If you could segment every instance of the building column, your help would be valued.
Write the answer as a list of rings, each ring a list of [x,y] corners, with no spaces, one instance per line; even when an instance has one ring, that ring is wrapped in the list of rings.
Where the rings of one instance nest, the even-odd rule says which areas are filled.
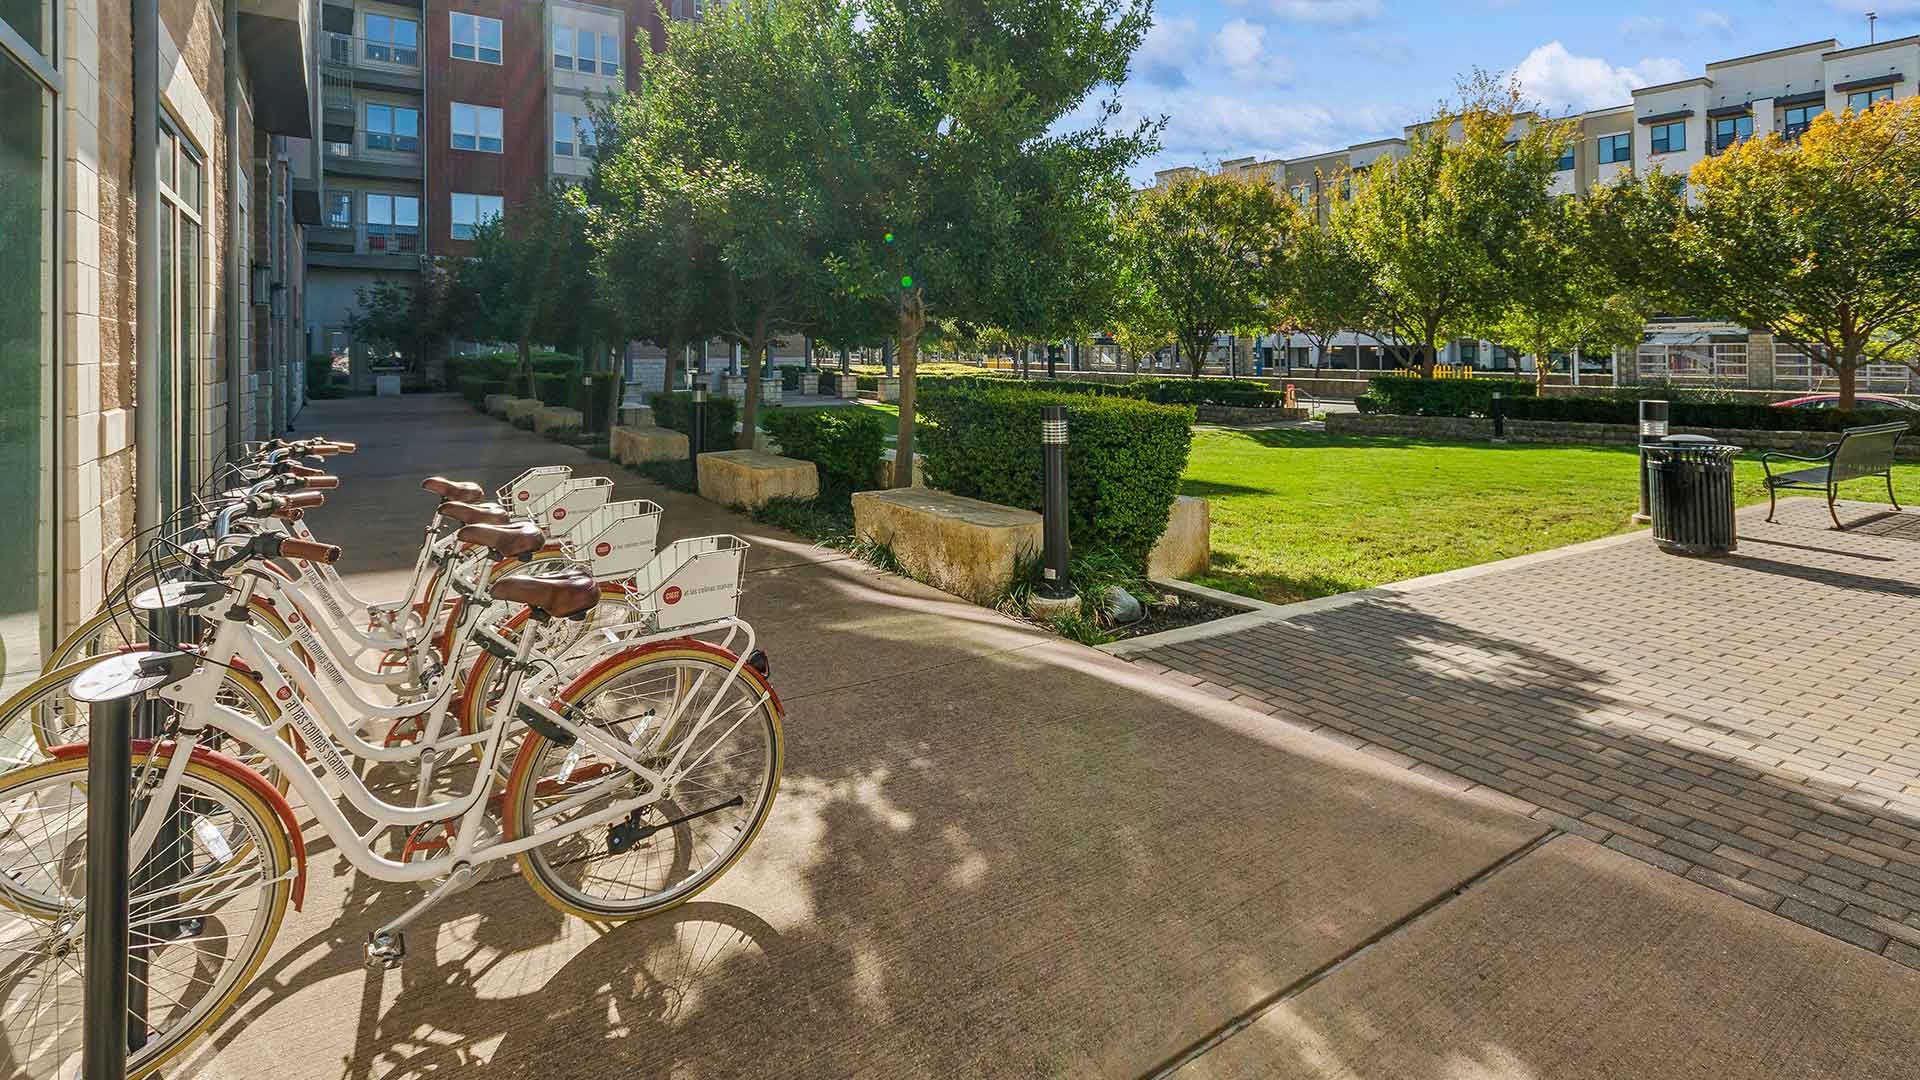
[[[1772,336],[1764,333],[1749,332],[1747,347],[1747,387],[1751,389],[1775,390],[1775,344]]]

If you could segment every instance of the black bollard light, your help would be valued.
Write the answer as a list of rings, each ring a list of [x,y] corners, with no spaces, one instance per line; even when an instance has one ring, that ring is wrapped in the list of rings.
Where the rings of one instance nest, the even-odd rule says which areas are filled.
[[[1043,490],[1043,576],[1042,593],[1051,598],[1071,596],[1069,557],[1067,462],[1068,428],[1066,406],[1050,405],[1044,408],[1042,424],[1042,440],[1044,471]]]
[[[688,431],[689,461],[694,481],[697,486],[698,468],[698,458],[703,449],[707,396],[708,392],[706,386],[697,384],[691,389],[689,432]]]
[[[1491,396],[1491,405],[1492,437],[1495,442],[1505,442],[1505,424],[1503,398],[1501,391],[1494,391]]]
[[[1650,499],[1647,448],[1652,445],[1657,445],[1669,432],[1670,407],[1668,401],[1644,399],[1639,402],[1639,487],[1638,510],[1633,516],[1633,522],[1643,524],[1650,521],[1649,504]]]

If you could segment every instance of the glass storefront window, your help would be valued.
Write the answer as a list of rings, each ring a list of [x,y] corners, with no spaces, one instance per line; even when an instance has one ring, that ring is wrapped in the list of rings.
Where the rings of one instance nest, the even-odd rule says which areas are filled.
[[[47,375],[52,337],[54,292],[51,262],[53,206],[51,122],[54,95],[31,73],[0,50],[0,143],[0,280],[7,284],[0,292],[0,520],[8,521],[6,559],[0,569],[0,681],[7,693],[38,672],[46,623],[41,613],[50,606],[50,380]],[[0,8],[9,25],[30,36],[32,28],[15,20],[36,15],[9,0]]]

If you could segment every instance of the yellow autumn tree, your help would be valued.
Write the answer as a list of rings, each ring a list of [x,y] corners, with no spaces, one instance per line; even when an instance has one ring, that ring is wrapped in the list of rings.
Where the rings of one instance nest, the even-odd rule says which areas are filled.
[[[1676,230],[1684,292],[1699,312],[1770,333],[1780,342],[1795,345],[1837,377],[1841,408],[1852,408],[1858,372],[1870,363],[1920,364],[1920,99],[1906,98],[1856,113],[1821,115],[1795,142],[1772,135],[1742,143],[1696,164],[1690,175],[1693,203]]]

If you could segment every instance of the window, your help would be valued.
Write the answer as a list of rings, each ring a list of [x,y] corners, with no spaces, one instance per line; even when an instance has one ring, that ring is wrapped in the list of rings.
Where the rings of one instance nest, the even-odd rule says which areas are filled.
[[[1686,143],[1684,122],[1678,121],[1653,125],[1650,132],[1650,152],[1654,154],[1677,152],[1685,149]]]
[[[574,70],[573,51],[576,33],[570,28],[557,26],[553,27],[553,67],[559,70]]]
[[[452,124],[451,147],[457,149],[494,153],[502,153],[502,111],[498,108],[456,102],[451,104]]]
[[[353,223],[353,215],[354,193],[350,191],[330,191],[328,195],[328,201],[326,217],[326,226],[330,228],[349,228]]]
[[[451,11],[451,54],[454,58],[494,64],[502,64],[502,22],[497,19]]]
[[[0,305],[0,418],[0,460],[5,462],[4,480],[0,480],[0,510],[11,523],[6,564],[0,571],[0,624],[7,625],[7,655],[0,679],[23,678],[39,668],[42,633],[52,630],[44,613],[55,609],[49,594],[60,575],[53,572],[53,448],[59,441],[50,421],[53,379],[54,312],[61,310],[56,295],[55,233],[60,227],[60,154],[55,125],[63,100],[0,45],[0,165],[0,221],[5,221],[6,242],[0,245],[0,270],[8,284],[7,298]],[[31,50],[45,48],[51,40],[52,5],[0,3],[0,26],[17,31]],[[60,49],[50,58],[31,51],[23,59],[57,68]]]
[[[350,158],[353,153],[353,144],[349,142],[327,141],[326,146],[326,151],[329,156],[343,158]]]
[[[419,151],[418,128],[418,111],[412,108],[369,103],[367,107],[365,143],[368,150],[385,150],[414,153]]]
[[[615,35],[601,34],[599,38],[600,48],[600,62],[601,74],[611,77],[616,77],[620,74],[619,40]]]
[[[414,66],[418,65],[418,23],[412,20],[376,14],[367,14],[364,25],[365,59]]]
[[[1889,86],[1875,89],[1853,92],[1848,95],[1848,109],[1855,111],[1864,111],[1881,102],[1891,100],[1893,96],[1893,88]]]
[[[597,62],[596,35],[593,31],[578,30],[578,51],[576,55],[576,67],[579,72],[591,74],[597,71]]]
[[[503,215],[503,200],[501,196],[460,193],[451,194],[451,238],[457,240],[472,240],[479,226]]]
[[[1569,143],[1555,162],[1555,170],[1563,172],[1573,170],[1575,166],[1575,155],[1576,149],[1574,144]]]
[[[556,156],[569,157],[577,155],[584,157],[591,153],[596,144],[594,128],[590,117],[582,116],[556,111],[554,115],[554,152]]]
[[[1810,125],[1814,118],[1825,112],[1824,104],[1787,108],[1783,115],[1783,135],[1789,139],[1797,139]]]
[[[1750,115],[1718,119],[1715,123],[1714,150],[1718,152],[1724,150],[1738,142],[1749,140],[1754,136],[1754,118]]]
[[[369,193],[366,197],[366,227],[368,251],[405,253],[418,251],[419,225],[419,202],[417,197]]]
[[[1601,137],[1598,141],[1598,160],[1600,164],[1606,164],[1630,162],[1632,158],[1631,133],[1620,133]]]

